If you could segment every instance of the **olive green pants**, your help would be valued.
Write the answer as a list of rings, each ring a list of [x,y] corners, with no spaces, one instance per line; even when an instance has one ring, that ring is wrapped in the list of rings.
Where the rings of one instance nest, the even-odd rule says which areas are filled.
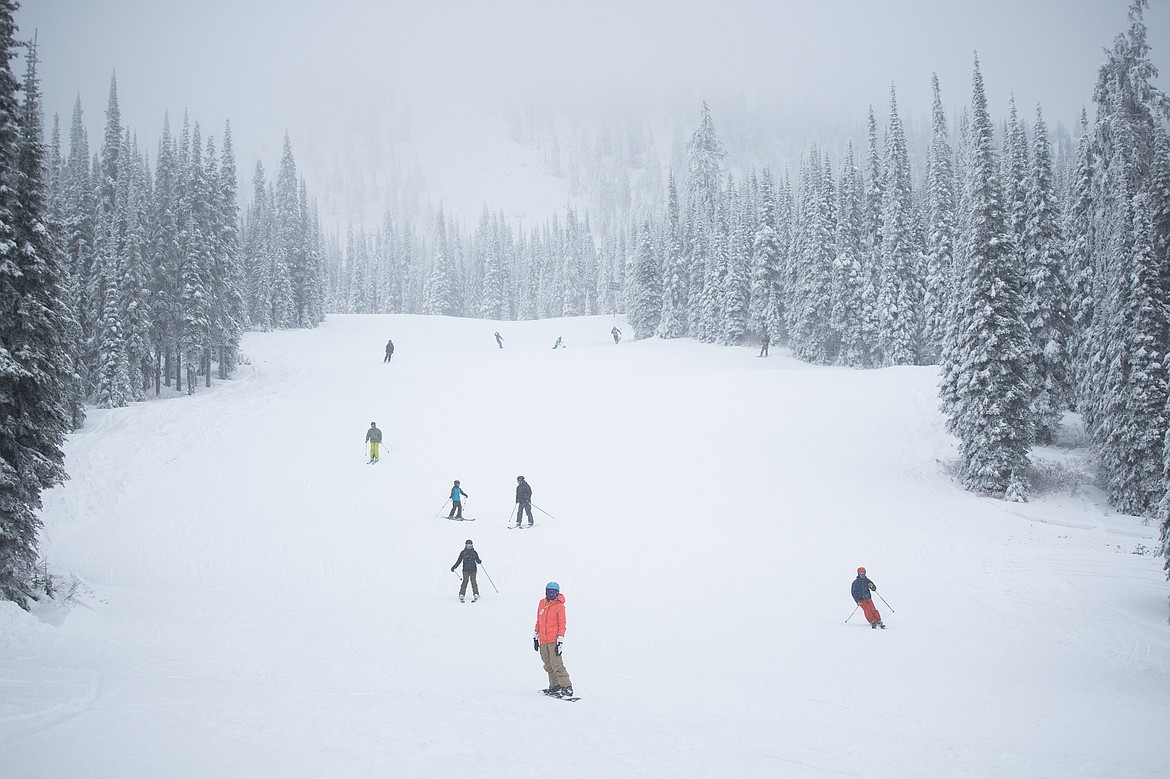
[[[479,594],[476,578],[476,569],[464,570],[462,582],[459,592],[459,596],[464,596],[466,592],[468,582],[470,581],[474,595],[478,596]]]
[[[539,652],[549,679],[549,686],[571,687],[572,685],[569,675],[563,664],[562,657],[556,653],[556,642],[539,644]]]

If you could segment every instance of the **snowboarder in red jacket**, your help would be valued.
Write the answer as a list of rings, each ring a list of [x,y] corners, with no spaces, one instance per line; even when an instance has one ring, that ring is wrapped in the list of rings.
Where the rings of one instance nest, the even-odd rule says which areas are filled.
[[[561,658],[566,627],[565,602],[564,596],[560,594],[558,582],[547,582],[545,596],[538,604],[538,612],[533,637],[534,649],[539,652],[549,679],[549,687],[541,691],[546,694],[557,697],[573,697],[573,690],[570,678]]]

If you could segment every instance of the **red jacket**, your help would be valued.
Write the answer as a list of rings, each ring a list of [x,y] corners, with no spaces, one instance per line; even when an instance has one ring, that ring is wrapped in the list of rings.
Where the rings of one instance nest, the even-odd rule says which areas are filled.
[[[538,613],[534,630],[538,635],[539,644],[555,643],[557,638],[564,635],[566,628],[565,599],[563,594],[559,594],[552,602],[543,597],[538,604]]]

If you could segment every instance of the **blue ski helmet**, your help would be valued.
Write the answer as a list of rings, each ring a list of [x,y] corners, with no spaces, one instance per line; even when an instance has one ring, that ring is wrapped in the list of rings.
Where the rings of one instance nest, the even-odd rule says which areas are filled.
[[[560,588],[558,582],[548,582],[546,585],[546,590],[551,590],[559,592]]]

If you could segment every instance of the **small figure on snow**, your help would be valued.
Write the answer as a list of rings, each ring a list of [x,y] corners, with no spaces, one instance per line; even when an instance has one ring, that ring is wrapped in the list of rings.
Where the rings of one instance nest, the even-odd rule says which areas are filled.
[[[554,345],[553,349],[559,348],[563,346],[563,338],[559,335]]]
[[[522,517],[527,511],[528,521],[529,528],[534,524],[531,503],[532,491],[531,487],[525,480],[524,476],[517,476],[516,499],[517,507],[516,516],[517,528],[522,527]]]
[[[498,330],[494,332],[494,337],[497,343],[499,348],[502,349],[503,347],[503,340]]]
[[[473,593],[472,602],[476,601],[480,598],[476,579],[477,567],[482,561],[474,548],[472,540],[468,539],[451,569],[452,573],[462,562],[463,570],[463,578],[459,593],[459,602],[465,602],[465,596],[468,582],[470,581]]]
[[[379,461],[379,450],[382,439],[382,431],[377,427],[375,422],[371,422],[371,425],[366,434],[365,441],[369,443],[369,453],[370,457],[369,461],[370,465]]]
[[[390,363],[395,348],[392,340],[388,340],[385,349],[385,354],[384,363]]]
[[[456,518],[463,519],[463,513],[462,500],[463,496],[471,497],[470,495],[461,489],[459,480],[454,480],[454,484],[451,491],[450,498],[452,503],[452,507],[448,515],[448,519]]]
[[[533,638],[534,649],[539,652],[548,676],[549,687],[541,691],[554,697],[573,697],[573,690],[571,680],[561,658],[566,627],[565,600],[559,589],[558,582],[547,582],[545,597],[540,599]]]
[[[767,357],[770,343],[770,339],[769,334],[765,332],[761,339],[761,349],[759,357]]]
[[[622,331],[615,325],[611,330],[611,334],[614,340],[615,345],[619,342],[622,334]]]
[[[861,609],[872,628],[886,628],[880,614],[873,602],[871,592],[877,590],[876,584],[868,579],[865,568],[860,566],[857,570],[857,575],[851,586],[852,597]]]

